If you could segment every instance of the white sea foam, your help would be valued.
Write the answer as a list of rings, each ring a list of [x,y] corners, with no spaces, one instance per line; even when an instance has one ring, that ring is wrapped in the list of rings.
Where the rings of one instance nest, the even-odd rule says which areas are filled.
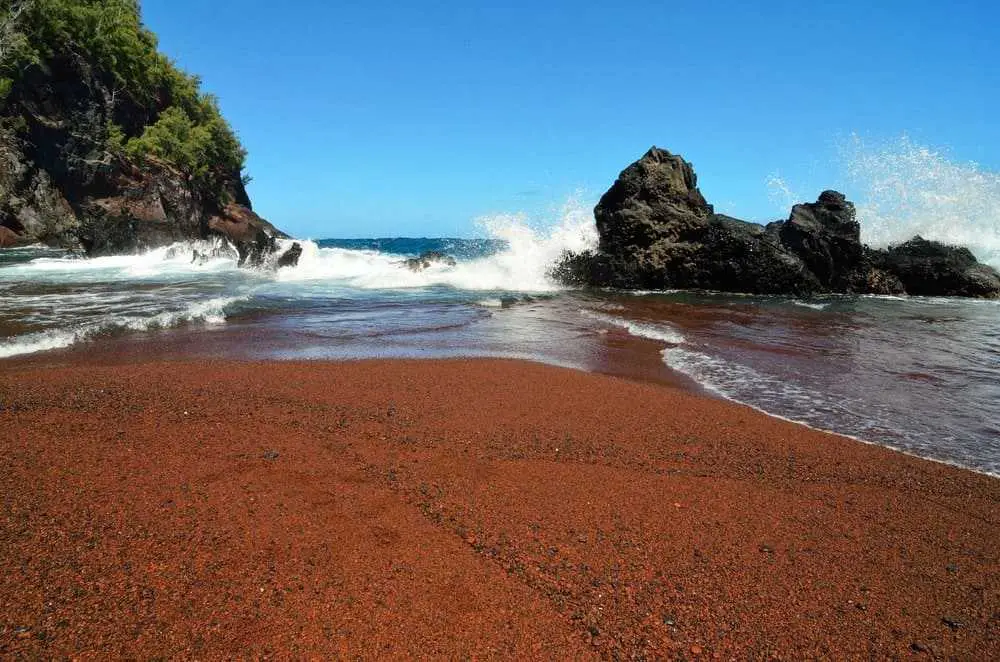
[[[688,376],[705,389],[723,398],[744,404],[775,417],[824,429],[823,425],[832,420],[838,420],[847,427],[852,426],[855,417],[820,393],[777,376],[763,374],[746,366],[738,365],[700,352],[678,347],[672,347],[662,350],[661,356],[668,367]],[[780,409],[785,416],[776,414]]]
[[[35,353],[68,347],[84,339],[86,335],[81,331],[54,330],[20,336],[0,342],[0,358],[7,358],[15,356]]]
[[[10,247],[3,249],[7,252],[32,252],[42,250],[60,250],[58,249],[53,249],[42,243],[29,244],[31,245]]]
[[[582,315],[606,324],[622,328],[632,335],[662,342],[672,345],[679,345],[685,342],[684,336],[674,327],[662,322],[656,323],[640,322],[589,310],[581,310]]]
[[[146,331],[171,328],[185,324],[200,323],[209,326],[226,324],[226,308],[248,297],[220,297],[194,302],[180,310],[168,311],[149,316],[119,316],[110,318],[106,321],[87,324],[73,329],[56,329],[17,336],[0,342],[0,358],[4,358],[64,348],[102,336],[124,331]]]
[[[403,264],[404,256],[388,254],[376,251],[318,247],[314,242],[302,242],[303,252],[297,266],[280,269],[276,277],[281,282],[312,281],[329,281],[334,284],[363,289],[403,289],[440,286],[476,291],[501,291],[546,292],[563,289],[550,275],[550,271],[566,251],[577,252],[597,247],[597,233],[589,207],[572,201],[566,204],[557,223],[547,227],[534,226],[524,214],[498,215],[479,219],[478,223],[492,239],[504,240],[509,245],[506,249],[490,256],[460,262],[454,266],[441,262],[432,264],[426,269],[414,272]]]
[[[4,278],[51,280],[64,280],[68,278],[85,281],[97,279],[104,280],[111,278],[132,279],[143,279],[174,275],[186,272],[194,274],[232,269],[236,269],[236,256],[234,251],[221,241],[196,241],[178,243],[139,254],[84,258],[73,256],[53,258],[40,257],[25,263],[7,266],[0,273]]]
[[[975,454],[965,456],[962,460],[942,458],[936,444],[916,443],[911,439],[908,444],[894,443],[881,434],[877,442],[872,440],[872,431],[886,429],[875,422],[882,417],[871,409],[869,402],[834,403],[829,396],[778,377],[762,374],[756,370],[688,349],[673,347],[662,351],[663,360],[669,367],[690,377],[705,389],[721,397],[744,405],[773,417],[822,431],[835,433],[866,444],[885,446],[906,454],[944,464],[975,470],[996,477],[1000,477],[995,465],[983,465],[982,458]]]
[[[807,308],[815,310],[825,310],[831,304],[827,303],[820,303],[803,301],[797,300],[792,301],[793,305]]]
[[[665,289],[663,290],[629,290],[622,292],[625,294],[630,296],[641,297],[645,296],[668,295],[684,292],[680,289]]]

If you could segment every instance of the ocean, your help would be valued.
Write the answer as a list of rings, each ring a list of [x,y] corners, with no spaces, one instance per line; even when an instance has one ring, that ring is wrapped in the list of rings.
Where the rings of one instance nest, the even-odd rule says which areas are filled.
[[[0,251],[0,369],[27,361],[57,362],[83,357],[114,361],[180,357],[290,360],[483,356],[519,358],[671,385],[737,401],[774,415],[928,458],[1000,476],[1000,301],[907,297],[826,296],[808,299],[685,292],[576,291],[553,283],[548,271],[563,253],[596,246],[597,235],[589,205],[568,205],[549,224],[533,225],[520,216],[499,215],[482,223],[482,239],[410,238],[306,240],[298,267],[257,271],[238,269],[234,257],[221,245],[184,244],[136,255],[87,259],[43,246]],[[849,170],[865,185],[858,208],[864,240],[876,246],[921,235],[969,246],[981,260],[1000,268],[1000,177],[970,164],[957,164],[906,139],[877,150],[850,142]],[[415,273],[403,261],[432,249],[456,258]],[[793,194],[789,183],[774,177],[779,206],[810,197]]]
[[[86,259],[39,247],[0,252],[0,367],[24,360],[59,361],[79,356],[127,360],[131,357],[274,359],[278,360],[482,356],[519,358],[673,385],[744,403],[768,413],[913,454],[1000,476],[1000,302],[956,299],[832,296],[807,299],[682,292],[573,291],[559,287],[546,273],[563,248],[578,248],[594,240],[585,223],[565,224],[544,235],[515,222],[491,239],[360,239],[307,242],[299,266],[272,271],[243,271],[225,254],[204,260],[210,245],[179,245],[141,255]],[[456,265],[437,264],[415,273],[402,262],[429,249],[455,256]]]

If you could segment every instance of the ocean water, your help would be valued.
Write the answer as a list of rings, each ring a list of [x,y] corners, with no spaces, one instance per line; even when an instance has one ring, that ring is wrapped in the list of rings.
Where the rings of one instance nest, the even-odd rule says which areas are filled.
[[[59,362],[81,357],[118,361],[142,358],[211,357],[287,359],[484,356],[520,358],[668,384],[738,401],[775,415],[917,455],[1000,476],[1000,302],[938,298],[831,296],[809,299],[682,292],[572,291],[552,281],[548,272],[563,252],[596,246],[597,236],[588,205],[569,205],[553,223],[537,227],[520,216],[497,216],[483,222],[482,239],[366,239],[306,241],[298,267],[257,271],[237,269],[234,256],[223,245],[184,244],[139,255],[87,259],[40,247],[0,251],[0,370],[24,362]],[[997,266],[1000,203],[974,218],[953,219],[951,230],[930,224],[912,208],[921,198],[931,213],[956,183],[942,176],[934,181],[948,190],[909,196],[910,222],[936,238],[965,237],[979,257]],[[438,264],[416,273],[403,262],[429,249],[455,256],[457,265]],[[906,236],[906,223],[889,221],[885,202],[870,205],[875,232]],[[992,193],[996,180],[969,165],[967,177],[985,196]],[[939,155],[909,154],[905,145],[896,147],[912,168],[924,168]],[[867,162],[868,176],[878,180],[878,160]],[[882,197],[892,185],[876,188]]]

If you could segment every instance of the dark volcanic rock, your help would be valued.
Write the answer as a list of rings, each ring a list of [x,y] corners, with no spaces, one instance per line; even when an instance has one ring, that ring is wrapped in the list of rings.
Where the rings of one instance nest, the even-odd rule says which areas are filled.
[[[691,288],[764,293],[786,291],[807,293],[819,289],[816,279],[804,266],[799,257],[785,248],[777,230],[715,213],[697,188],[697,178],[690,162],[654,146],[637,162],[626,168],[595,208],[595,217],[600,237],[600,252],[582,259],[577,257],[556,269],[569,280],[605,286],[646,289]]]
[[[785,248],[780,241],[779,224],[772,224],[766,227],[717,214],[712,220],[703,238],[699,253],[697,286],[704,289],[759,293],[787,292],[805,294],[821,289],[815,278],[804,266],[800,258]]]
[[[857,292],[881,295],[902,295],[907,293],[906,289],[898,276],[876,265],[885,251],[875,250],[865,247],[865,259],[866,269],[861,272],[863,283],[856,283],[858,287]]]
[[[997,297],[1000,292],[1000,275],[993,269],[978,262],[968,249],[926,240],[918,236],[909,241],[884,251],[878,251],[873,257],[875,264],[883,270],[891,273],[899,279],[906,292],[913,295],[942,296]]]
[[[276,265],[279,268],[297,266],[303,251],[301,246],[297,241],[291,245],[291,247],[279,256]]]
[[[856,289],[855,282],[864,266],[864,251],[860,238],[860,226],[856,219],[855,206],[840,193],[835,191],[824,191],[816,202],[795,205],[787,222],[780,226],[781,243],[798,256],[815,277],[820,286],[824,289],[843,291]]]
[[[566,255],[551,275],[569,284],[632,289],[702,289],[763,294],[805,295],[823,292],[981,296],[1000,296],[1000,277],[994,269],[977,263],[971,252],[917,239],[888,251],[867,249],[862,243],[854,205],[836,191],[824,191],[815,203],[796,204],[788,219],[763,226],[715,213],[697,188],[697,178],[690,162],[654,146],[638,161],[626,168],[594,209],[600,240],[598,251]]]
[[[285,234],[278,230],[247,207],[236,204],[229,204],[222,210],[208,218],[206,226],[208,230],[229,240],[237,250],[239,257],[239,266],[258,268],[266,265],[269,257],[278,253],[278,239],[288,238]]]
[[[668,151],[653,147],[641,159],[624,170],[609,191],[604,194],[595,209],[595,216],[600,237],[602,251],[612,255],[647,248],[658,242],[682,242],[699,235],[714,212],[697,187],[697,178],[690,163]]]
[[[414,258],[410,258],[404,261],[404,265],[414,271],[421,271],[426,269],[435,263],[443,264],[447,266],[455,266],[457,263],[453,257],[439,251],[427,251]]]
[[[242,184],[236,175],[228,185],[232,190],[227,196],[232,200],[244,200],[243,204],[232,202],[221,209],[198,194],[184,175],[165,163],[150,158],[142,166],[115,159],[97,172],[74,170],[61,173],[62,180],[51,175],[45,168],[59,166],[40,164],[33,150],[0,129],[0,158],[10,166],[0,177],[0,232],[2,245],[41,243],[52,246],[83,249],[90,256],[139,252],[181,241],[203,239],[219,234],[231,240],[242,256],[270,254],[275,247],[273,240],[287,236],[251,210]]]
[[[67,227],[63,232],[61,244],[71,244],[74,239],[91,256],[139,252],[183,240],[206,238],[203,203],[187,185],[181,173],[164,163],[152,160],[141,168],[125,163],[118,162],[101,176],[100,186],[93,189],[85,187],[73,211],[77,221],[76,227]],[[91,189],[96,195],[88,195]]]

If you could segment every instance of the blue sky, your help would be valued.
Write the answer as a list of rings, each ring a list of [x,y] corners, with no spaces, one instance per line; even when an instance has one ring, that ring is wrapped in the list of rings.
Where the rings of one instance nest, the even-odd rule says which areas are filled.
[[[703,193],[722,212],[763,221],[782,216],[768,196],[767,177],[778,171],[812,199],[825,187],[848,189],[834,159],[838,143],[853,133],[878,139],[910,135],[916,142],[947,150],[950,157],[1000,170],[1000,40],[993,38],[1000,12],[991,1],[898,1],[765,2],[505,2],[497,5],[463,1],[405,3],[241,0],[143,0],[144,22],[160,36],[161,48],[187,70],[200,75],[249,149],[250,192],[257,211],[294,235],[308,237],[473,235],[476,216],[523,210],[537,218],[547,216],[577,190],[593,203],[625,166],[654,144],[679,152],[695,164]]]

